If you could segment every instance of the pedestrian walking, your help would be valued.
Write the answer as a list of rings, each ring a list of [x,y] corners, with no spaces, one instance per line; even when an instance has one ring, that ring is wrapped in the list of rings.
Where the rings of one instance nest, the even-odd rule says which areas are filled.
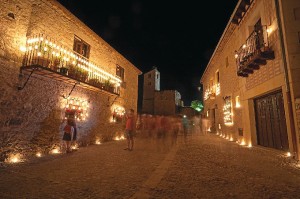
[[[182,120],[183,133],[184,137],[184,141],[186,142],[188,131],[189,125],[189,121],[186,115],[183,115]]]
[[[125,134],[127,141],[127,148],[123,149],[126,150],[132,151],[133,150],[134,142],[134,135],[136,128],[136,120],[134,115],[134,111],[133,109],[129,109],[128,113],[126,115],[126,123]]]

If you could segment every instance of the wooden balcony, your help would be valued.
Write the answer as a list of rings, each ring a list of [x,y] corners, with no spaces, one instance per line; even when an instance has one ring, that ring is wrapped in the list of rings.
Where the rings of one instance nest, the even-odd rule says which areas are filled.
[[[239,24],[247,11],[253,1],[254,0],[242,0],[235,11],[231,22],[234,24],[239,25]]]
[[[255,70],[259,70],[260,67],[267,64],[267,61],[275,58],[274,53],[274,51],[270,49],[268,41],[268,37],[267,28],[268,27],[264,26],[258,31],[253,31],[248,38],[245,43],[239,49],[235,54],[237,66],[237,75],[243,77],[247,77],[250,75],[248,74],[253,74]]]

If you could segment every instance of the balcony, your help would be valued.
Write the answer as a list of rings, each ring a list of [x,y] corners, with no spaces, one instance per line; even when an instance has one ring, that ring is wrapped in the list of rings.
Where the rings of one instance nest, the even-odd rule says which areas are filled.
[[[21,48],[25,53],[23,59],[23,63],[20,69],[22,73],[30,73],[29,77],[34,74],[64,82],[69,84],[73,84],[94,91],[99,91],[111,95],[120,95],[120,87],[121,81],[118,77],[107,72],[86,58],[75,52],[66,48],[50,38],[42,35],[38,35],[27,39],[26,46]]]
[[[217,94],[213,91],[212,87],[211,89],[206,89],[205,93],[204,94],[204,100],[213,99],[215,99],[216,95]]]
[[[268,39],[268,35],[267,28],[266,26],[262,26],[259,30],[256,30],[252,32],[246,41],[239,49],[236,53],[235,55],[237,66],[237,75],[243,77],[247,77],[250,75],[248,74],[253,74],[255,70],[259,70],[260,66],[265,65],[267,64],[267,60],[271,60],[275,58],[274,53],[274,51],[270,49]]]

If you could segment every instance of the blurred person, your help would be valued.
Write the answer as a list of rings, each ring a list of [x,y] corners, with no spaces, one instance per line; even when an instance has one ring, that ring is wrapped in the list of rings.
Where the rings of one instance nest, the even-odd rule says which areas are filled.
[[[125,134],[127,141],[127,148],[123,149],[126,150],[132,151],[133,150],[134,142],[134,135],[136,128],[136,120],[134,115],[134,111],[133,109],[129,109],[128,113],[126,115],[126,121]]]

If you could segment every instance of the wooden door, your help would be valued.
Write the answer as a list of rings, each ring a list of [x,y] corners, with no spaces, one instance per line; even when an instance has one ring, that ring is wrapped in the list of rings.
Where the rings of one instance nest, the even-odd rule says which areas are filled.
[[[282,92],[281,91],[274,93],[255,99],[255,104],[256,124],[258,144],[262,146],[269,147],[282,150],[288,150],[288,140],[286,122]]]

